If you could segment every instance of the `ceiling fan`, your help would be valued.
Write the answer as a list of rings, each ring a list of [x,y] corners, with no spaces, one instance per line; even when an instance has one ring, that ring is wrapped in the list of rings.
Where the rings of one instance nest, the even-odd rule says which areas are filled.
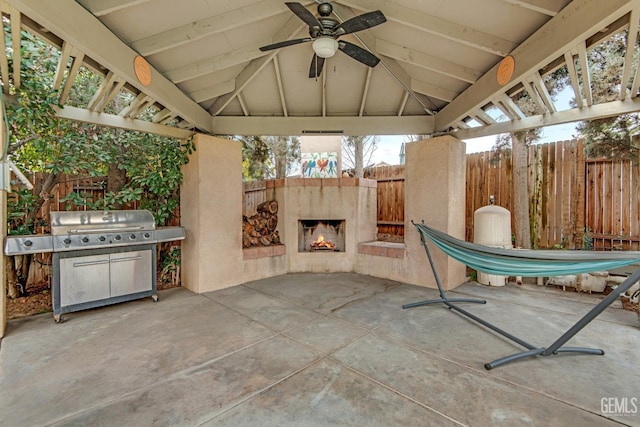
[[[284,41],[261,47],[260,51],[267,51],[311,41],[314,52],[309,73],[309,78],[315,78],[320,75],[326,58],[333,56],[337,50],[341,50],[345,54],[370,67],[374,67],[379,63],[380,59],[368,51],[350,42],[336,40],[341,36],[373,27],[386,22],[386,18],[381,11],[368,12],[341,23],[330,16],[334,8],[327,2],[320,3],[317,8],[320,17],[316,17],[301,4],[296,2],[285,2],[286,6],[297,16],[309,26],[309,37]]]

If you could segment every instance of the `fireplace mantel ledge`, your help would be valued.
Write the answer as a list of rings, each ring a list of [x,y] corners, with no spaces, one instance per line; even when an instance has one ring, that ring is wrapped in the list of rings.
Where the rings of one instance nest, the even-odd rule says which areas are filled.
[[[297,177],[293,178],[288,178],[265,180],[265,187],[268,188],[291,187],[368,187],[377,188],[377,182],[375,179],[361,178],[304,178]]]
[[[358,254],[402,259],[405,255],[405,243],[398,243],[379,241],[373,241],[369,242],[358,243]]]

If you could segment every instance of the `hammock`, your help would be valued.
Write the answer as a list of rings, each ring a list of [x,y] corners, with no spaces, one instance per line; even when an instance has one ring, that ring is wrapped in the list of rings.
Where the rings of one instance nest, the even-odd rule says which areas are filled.
[[[449,256],[474,269],[490,274],[509,276],[548,276],[565,275],[617,268],[632,264],[640,261],[640,251],[601,252],[587,251],[539,250],[530,250],[497,248],[468,242],[453,237],[423,224],[413,223],[421,234],[428,239]]]
[[[598,355],[604,355],[603,349],[564,346],[568,341],[636,283],[640,281],[640,269],[638,269],[568,329],[555,341],[547,347],[536,346],[461,308],[455,303],[477,303],[486,304],[485,300],[473,298],[449,298],[444,291],[426,240],[428,239],[449,256],[480,271],[492,274],[515,276],[541,276],[560,275],[606,269],[627,265],[640,261],[640,252],[543,251],[539,250],[520,250],[496,248],[470,243],[456,238],[422,224],[412,222],[419,232],[439,293],[439,298],[406,304],[402,308],[410,308],[441,303],[453,310],[488,328],[525,348],[525,350],[489,362],[484,365],[487,370],[521,359],[534,356],[549,356],[561,353],[578,353]]]

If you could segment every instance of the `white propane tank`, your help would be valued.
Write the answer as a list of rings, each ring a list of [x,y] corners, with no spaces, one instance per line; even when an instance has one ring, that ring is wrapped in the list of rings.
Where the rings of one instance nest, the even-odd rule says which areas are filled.
[[[502,207],[493,205],[494,198],[491,195],[490,200],[491,204],[477,209],[474,213],[474,243],[481,244],[487,246],[505,248],[512,248],[511,231],[511,216],[510,211]],[[493,275],[478,271],[477,280],[480,284],[495,286],[506,286],[506,281],[508,276]]]

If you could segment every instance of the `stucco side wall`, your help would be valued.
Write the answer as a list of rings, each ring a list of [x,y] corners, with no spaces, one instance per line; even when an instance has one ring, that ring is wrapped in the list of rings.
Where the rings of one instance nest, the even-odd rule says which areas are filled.
[[[382,244],[370,245],[360,252],[356,265],[356,272],[433,288],[436,286],[420,236],[411,221],[419,222],[424,220],[426,224],[459,238],[464,238],[465,190],[466,181],[465,154],[465,143],[449,135],[410,143],[406,145],[405,184],[405,234],[404,255],[398,245],[387,248]],[[454,288],[465,281],[466,273],[465,266],[453,260],[431,244],[430,249],[444,289]]]
[[[241,232],[242,216],[242,184],[241,167],[242,159],[240,142],[199,134],[193,138],[197,149],[192,155],[188,164],[183,168],[184,180],[181,189],[181,225],[186,229],[186,238],[182,244],[182,286],[199,293],[220,289],[241,283],[243,267],[242,238]]]

